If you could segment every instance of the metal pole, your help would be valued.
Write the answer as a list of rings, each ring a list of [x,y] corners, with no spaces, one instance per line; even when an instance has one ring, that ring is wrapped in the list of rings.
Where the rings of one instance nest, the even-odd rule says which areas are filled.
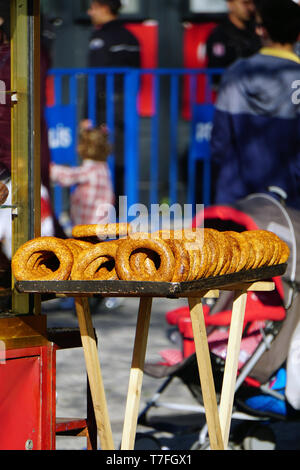
[[[12,108],[11,119],[11,156],[12,178],[12,205],[16,206],[12,218],[12,255],[18,247],[28,240],[40,234],[40,51],[39,47],[40,41],[40,0],[11,0],[11,89],[15,94],[17,100]],[[39,304],[35,296],[35,305],[31,302],[32,298],[27,295],[17,293],[14,287],[14,278],[12,284],[13,291],[12,298],[12,312],[20,314],[32,313],[33,308],[38,314]]]

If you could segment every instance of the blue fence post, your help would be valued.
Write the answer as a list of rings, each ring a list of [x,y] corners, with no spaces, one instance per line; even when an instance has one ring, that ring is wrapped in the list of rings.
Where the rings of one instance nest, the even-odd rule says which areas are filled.
[[[196,103],[197,99],[197,76],[196,74],[192,74],[193,75],[190,75],[190,93],[189,95],[190,101],[189,105],[191,111],[192,108],[194,103]]]
[[[54,212],[58,220],[63,211],[63,189],[60,185],[55,185],[54,188],[54,197],[55,203],[54,208]],[[55,105],[57,106],[61,106],[62,102],[62,77],[60,76],[55,76],[54,83],[54,89]]]
[[[54,81],[54,89],[55,99],[55,103],[57,106],[62,104],[62,76],[55,76]]]
[[[115,122],[114,117],[115,113],[114,98],[113,100],[114,92],[114,76],[112,73],[108,73],[106,79],[106,123],[108,127],[109,131],[109,139],[112,145],[115,140]],[[108,163],[112,177],[113,185],[115,184],[115,157],[113,153],[108,157]]]
[[[139,202],[139,157],[138,134],[139,120],[137,106],[137,100],[139,85],[139,71],[132,70],[125,74],[125,84],[124,82],[125,100],[124,118],[125,126],[124,147],[125,171],[125,194],[127,197],[127,203],[128,207]]]
[[[178,120],[179,115],[178,104],[179,78],[177,74],[175,75],[171,75],[171,84],[170,107],[170,169],[169,174],[170,190],[169,201],[170,205],[177,203],[177,192],[178,170],[177,142]]]
[[[74,108],[77,112],[78,87],[77,89],[77,79],[76,75],[71,75],[69,78],[69,96],[70,104],[74,106]],[[76,111],[75,122],[75,135],[73,136],[75,143],[75,149],[77,149],[78,135],[78,131],[77,133],[78,127],[78,114]],[[77,150],[75,153],[74,164],[78,164],[78,159]]]
[[[202,202],[205,206],[210,204],[211,183],[210,144],[214,110],[214,105],[206,103],[207,104],[194,105],[192,111],[192,115],[191,132],[188,165],[188,203],[192,205],[194,211],[194,203],[200,201],[195,201],[196,191],[197,165],[196,167],[197,161],[202,161],[203,165],[202,184],[203,184],[202,193]]]
[[[153,100],[154,114],[151,121],[151,150],[150,173],[150,204],[158,204],[158,198],[159,200],[158,192],[159,170],[159,105],[160,87],[159,76],[153,76],[153,94],[152,98]]]
[[[91,121],[93,126],[96,124],[96,78],[95,74],[89,74],[88,77],[88,117]]]

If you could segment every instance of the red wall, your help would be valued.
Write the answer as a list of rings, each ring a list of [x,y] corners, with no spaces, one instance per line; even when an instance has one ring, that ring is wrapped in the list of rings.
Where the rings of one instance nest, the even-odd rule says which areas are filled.
[[[141,51],[141,67],[145,69],[152,69],[157,68],[158,64],[158,25],[156,21],[146,21],[142,23],[137,23],[127,24],[126,27],[136,36],[140,43]],[[141,83],[141,87],[138,106],[139,106],[139,114],[144,117],[153,115],[153,109],[152,98],[153,80],[150,75],[142,75]]]
[[[210,34],[215,27],[217,23],[207,23],[195,24],[189,23],[185,25],[183,44],[183,59],[185,68],[204,68],[207,66],[206,51],[206,42]],[[190,119],[190,80],[187,76],[184,80],[183,103],[182,113],[184,118]],[[197,80],[197,102],[201,103],[205,101],[205,76],[200,76]]]

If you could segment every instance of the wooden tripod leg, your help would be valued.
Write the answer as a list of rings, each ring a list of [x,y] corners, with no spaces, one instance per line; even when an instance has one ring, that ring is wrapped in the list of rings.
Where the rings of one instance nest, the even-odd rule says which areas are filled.
[[[247,296],[247,291],[236,291],[232,311],[232,315],[229,336],[226,359],[221,395],[219,414],[223,440],[225,448],[227,448],[229,437],[230,428],[236,381],[237,376],[240,347],[242,335]]]
[[[110,422],[102,377],[96,341],[87,298],[75,297],[75,306],[78,319],[87,372],[93,404],[96,422],[102,450],[114,450],[114,446]]]
[[[122,439],[121,450],[133,450],[134,448],[138,415],[140,400],[142,386],[143,374],[146,351],[151,314],[152,298],[141,298],[140,302],[137,322],[135,340],[131,368],[129,382],[125,414]]]
[[[208,430],[210,441],[211,450],[224,450],[223,442],[221,432],[218,409],[214,383],[207,337],[202,305],[201,298],[189,298],[190,313],[192,322],[193,332],[197,359],[202,393],[206,416]]]

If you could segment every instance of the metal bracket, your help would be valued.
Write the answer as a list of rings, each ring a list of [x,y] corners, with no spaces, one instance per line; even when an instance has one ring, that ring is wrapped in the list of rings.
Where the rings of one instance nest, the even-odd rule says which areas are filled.
[[[0,86],[0,104],[4,105],[8,104],[6,102],[6,96],[9,95],[10,97],[10,106],[13,107],[18,101],[18,93],[15,91],[7,91]]]
[[[13,105],[17,104],[18,100],[18,95],[16,91],[6,91],[5,93],[9,95],[10,95],[11,102],[11,106],[15,106]]]

